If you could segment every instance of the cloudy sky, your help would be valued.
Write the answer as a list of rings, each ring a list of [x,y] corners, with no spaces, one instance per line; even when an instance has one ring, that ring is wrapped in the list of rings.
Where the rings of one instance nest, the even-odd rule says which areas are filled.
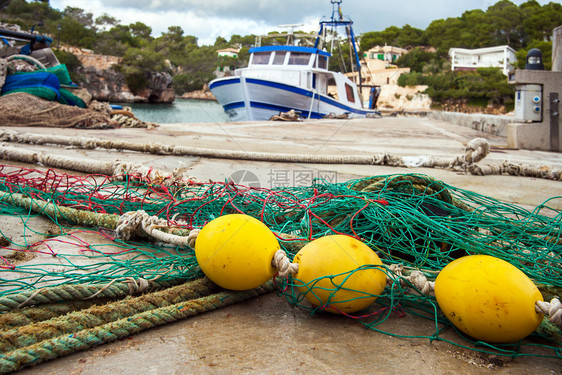
[[[281,30],[277,25],[290,24],[305,24],[300,29],[307,31],[317,30],[319,20],[324,16],[331,16],[332,3],[328,0],[139,0],[50,0],[52,8],[63,10],[68,6],[80,8],[93,14],[94,18],[105,13],[117,18],[123,25],[140,21],[152,27],[153,36],[157,37],[171,26],[180,26],[186,34],[196,36],[201,44],[213,44],[217,36],[222,36],[228,40],[232,34],[246,35],[255,34],[264,34],[273,30]],[[494,4],[496,0],[396,0],[392,1],[374,0],[344,0],[342,4],[343,13],[353,18],[356,35],[369,31],[378,31],[393,25],[401,27],[407,24],[424,30],[432,20],[461,16],[464,11],[475,9],[485,9]],[[512,0],[515,4],[520,4],[524,0]],[[542,5],[550,1],[539,0]]]

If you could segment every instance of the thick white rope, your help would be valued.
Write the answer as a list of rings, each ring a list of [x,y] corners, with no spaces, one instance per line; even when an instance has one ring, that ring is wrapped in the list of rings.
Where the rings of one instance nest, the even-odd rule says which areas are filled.
[[[562,304],[559,299],[554,298],[549,302],[537,301],[535,305],[535,309],[537,313],[542,313],[549,316],[549,319],[552,323],[562,327]]]
[[[189,174],[182,168],[177,168],[170,172],[164,172],[135,163],[127,163],[120,161],[101,161],[84,158],[74,158],[58,155],[47,154],[23,149],[0,144],[0,159],[17,161],[76,171],[92,174],[101,174],[111,176],[116,180],[122,180],[127,176],[132,177],[139,176],[149,179],[165,186],[180,185],[189,185],[200,181]]]
[[[395,281],[399,279],[401,286],[408,286],[406,281],[410,282],[413,286],[423,294],[428,295],[434,292],[435,282],[429,281],[427,277],[420,271],[416,270],[412,272],[407,276],[403,276],[403,265],[399,264],[393,264],[388,267],[390,272],[387,275],[387,285],[392,285]]]
[[[189,234],[187,238],[188,238],[187,243],[188,241],[188,246],[193,249],[195,249],[195,244],[197,237],[199,234],[201,230],[202,229],[192,229]]]
[[[487,140],[483,138],[476,138],[470,141],[469,141],[466,147],[465,160],[469,164],[477,163],[483,159],[489,154],[490,150],[490,146]]]
[[[495,165],[480,166],[474,163],[483,159],[489,151],[489,145],[486,140],[481,138],[470,141],[465,149],[465,155],[454,158],[440,158],[432,156],[401,156],[384,153],[369,155],[330,155],[286,154],[255,152],[244,152],[158,144],[142,144],[122,141],[104,140],[96,138],[74,137],[21,133],[11,130],[0,130],[0,140],[10,142],[67,146],[91,149],[101,148],[180,156],[193,156],[214,158],[296,163],[379,165],[398,167],[416,167],[449,169],[476,175],[505,174],[562,181],[562,170],[551,167],[509,163],[505,162]],[[73,162],[69,160],[59,161],[61,157],[52,155],[39,161],[40,153],[32,153],[33,157],[20,155],[26,151],[15,152],[5,145],[0,145],[0,157],[7,160],[23,161],[30,163],[41,163],[46,166],[57,167],[89,173],[100,173],[108,175],[119,175],[125,172],[138,173],[154,179],[158,179],[158,172],[143,166],[136,167],[132,164],[104,162],[99,171],[88,168],[83,160]],[[165,184],[174,181],[165,173],[159,173],[165,179],[161,182]],[[181,176],[196,182],[192,176]],[[171,177],[179,178],[175,170]],[[98,164],[102,162],[91,161]]]
[[[150,280],[145,279],[143,278],[139,278],[138,281],[131,277],[127,277],[125,281],[129,286],[129,294],[131,295],[144,292],[145,291],[150,287]]]
[[[36,69],[46,69],[45,65],[35,58],[31,56],[27,55],[18,54],[16,55],[12,55],[5,58],[6,61],[11,62],[9,61],[21,60],[34,65]]]
[[[115,237],[126,240],[130,239],[133,235],[140,235],[145,234],[159,241],[172,244],[178,246],[189,246],[193,248],[199,230],[191,230],[188,236],[180,236],[165,232],[157,229],[164,228],[171,229],[176,227],[167,225],[167,221],[156,216],[150,216],[143,210],[131,211],[121,215],[117,223]]]
[[[298,273],[299,267],[299,263],[292,263],[283,250],[277,250],[272,260],[272,266],[276,268],[278,272],[279,277],[284,278],[289,275],[293,275]]]

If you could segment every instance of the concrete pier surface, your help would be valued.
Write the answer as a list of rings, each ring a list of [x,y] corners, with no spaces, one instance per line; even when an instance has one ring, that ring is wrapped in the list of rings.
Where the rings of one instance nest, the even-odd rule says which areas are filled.
[[[317,374],[336,373],[359,374],[407,374],[413,372],[439,374],[562,374],[562,359],[528,357],[508,358],[485,354],[429,339],[395,337],[368,330],[353,320],[333,315],[309,316],[307,312],[290,306],[283,298],[271,294],[144,332],[122,340],[22,370],[21,374],[187,374],[198,373],[221,374]],[[478,136],[487,139],[491,146],[491,153],[480,163],[493,164],[505,161],[546,166],[562,169],[562,153],[508,149],[506,138],[439,121],[416,117],[387,117],[379,119],[322,120],[299,122],[219,123],[199,124],[163,124],[155,129],[128,129],[96,130],[39,128],[0,128],[19,132],[126,140],[130,142],[191,146],[233,151],[320,155],[345,155],[387,153],[410,157],[434,156],[454,158],[463,155],[467,143]],[[253,182],[265,187],[310,185],[310,178],[323,177],[333,182],[343,182],[353,178],[396,173],[423,173],[455,186],[531,209],[548,199],[562,195],[562,182],[534,178],[510,176],[477,176],[433,168],[399,168],[371,165],[281,163],[149,154],[112,150],[87,150],[54,146],[5,143],[10,146],[38,152],[104,161],[120,160],[138,163],[165,171],[181,168],[201,180],[224,180],[236,173],[243,184]],[[431,336],[435,328],[431,321],[411,315],[393,315],[379,328],[397,335]],[[459,343],[464,343],[453,331],[444,333],[443,337]],[[561,197],[548,203],[553,209],[562,210]],[[46,168],[6,160],[5,165],[24,165],[41,169]]]

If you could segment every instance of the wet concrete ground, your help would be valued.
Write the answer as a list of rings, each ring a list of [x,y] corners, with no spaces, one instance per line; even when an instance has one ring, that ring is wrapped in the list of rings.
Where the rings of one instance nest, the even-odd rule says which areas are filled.
[[[485,374],[490,373],[521,374],[562,374],[562,360],[524,356],[514,359],[485,355],[448,344],[424,339],[399,338],[368,330],[358,323],[338,316],[322,315],[309,316],[307,312],[290,306],[283,298],[270,294],[253,300],[154,329],[123,340],[78,353],[25,370],[21,374],[137,374],[184,374],[199,373],[222,374],[323,374],[327,373],[378,374],[430,373],[435,374]],[[121,139],[135,142],[186,145],[219,149],[287,153],[334,154],[367,154],[386,152],[404,156],[429,155],[451,157],[462,155],[467,142],[476,137],[486,137],[492,146],[492,152],[482,163],[509,162],[546,165],[562,169],[562,153],[507,149],[505,139],[446,123],[422,118],[385,118],[378,119],[312,121],[297,123],[168,124],[156,129],[79,130],[75,129],[24,128],[10,129],[22,132]],[[127,160],[170,171],[181,166],[201,180],[224,180],[240,169],[255,173],[263,187],[309,184],[304,176],[335,178],[334,182],[374,175],[398,173],[424,173],[458,187],[531,208],[552,197],[562,195],[562,182],[509,176],[472,176],[441,169],[417,168],[399,168],[359,165],[291,164],[143,154],[119,151],[89,150],[33,145],[16,145],[25,149],[98,160]],[[400,335],[433,335],[434,327],[431,321],[410,315],[402,318],[392,314],[380,329]],[[463,343],[452,330],[442,337]],[[562,209],[562,198],[549,203],[558,210]]]

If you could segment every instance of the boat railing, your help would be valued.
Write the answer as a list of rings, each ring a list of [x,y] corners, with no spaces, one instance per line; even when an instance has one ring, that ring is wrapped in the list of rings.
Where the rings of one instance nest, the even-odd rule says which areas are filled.
[[[282,45],[293,46],[297,45],[304,46],[314,46],[315,42],[320,35],[316,33],[291,33],[287,32],[285,33],[277,33],[273,34],[261,35],[256,36],[255,41],[255,46],[258,47],[264,46],[263,42],[268,44],[264,45]],[[273,44],[269,44],[264,40],[273,39],[281,39],[285,39],[285,42],[281,44],[277,42]]]

